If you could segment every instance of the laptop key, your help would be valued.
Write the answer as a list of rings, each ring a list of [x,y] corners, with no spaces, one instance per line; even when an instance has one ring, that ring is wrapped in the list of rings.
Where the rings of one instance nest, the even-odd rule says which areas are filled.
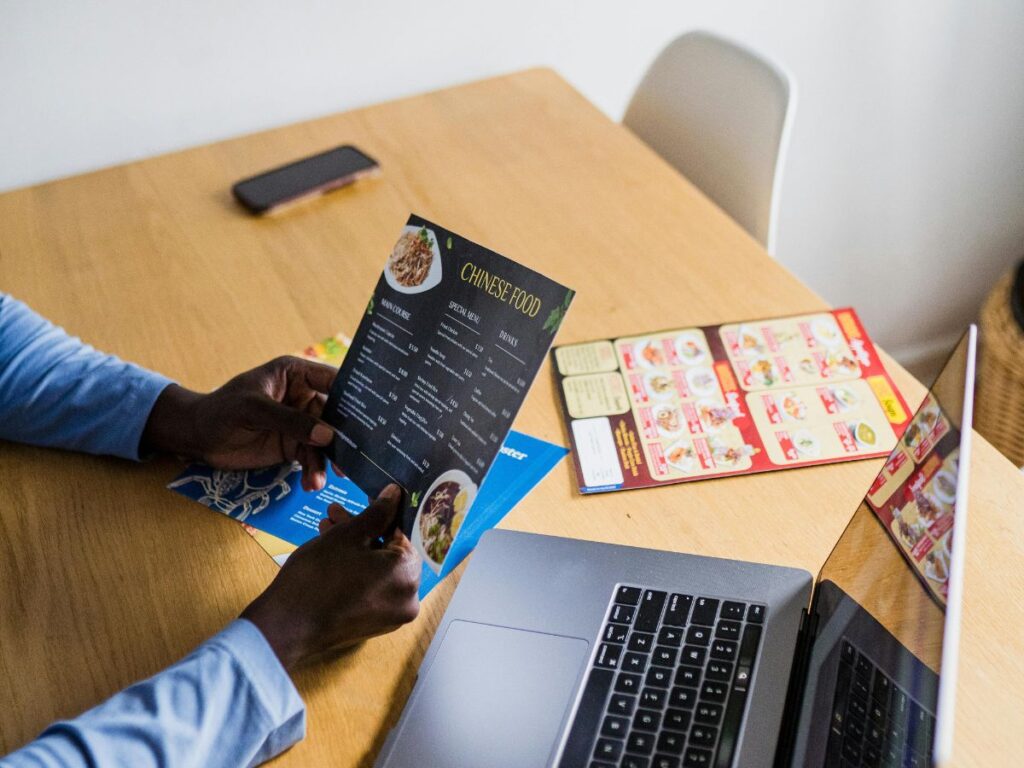
[[[662,728],[679,731],[685,733],[689,727],[691,719],[691,715],[688,711],[680,709],[670,708],[665,712],[662,724]]]
[[[706,676],[709,679],[728,682],[731,678],[733,670],[733,665],[729,662],[713,660],[707,666]]]
[[[609,716],[605,718],[600,733],[604,736],[621,739],[625,737],[629,729],[629,720],[623,717]]]
[[[646,677],[646,684],[653,687],[662,688],[668,688],[670,684],[672,675],[671,670],[661,667],[651,667],[648,671]]]
[[[710,647],[710,654],[711,658],[719,660],[731,661],[736,658],[738,647],[736,643],[728,640],[714,640]]]
[[[680,659],[680,663],[697,665],[702,667],[704,665],[707,653],[707,649],[696,646],[687,645],[683,647]]]
[[[663,709],[667,700],[668,695],[667,690],[650,687],[645,687],[640,695],[639,706],[659,710]]]
[[[681,627],[685,625],[693,600],[693,596],[674,593],[669,598],[663,621],[664,625]]]
[[[881,754],[878,748],[875,746],[869,744],[864,747],[862,756],[863,764],[869,768],[872,768],[881,764]]]
[[[622,645],[603,643],[599,648],[594,664],[598,667],[613,669],[617,668],[622,649]]]
[[[680,764],[679,758],[667,755],[656,754],[652,759],[651,768],[679,768]]]
[[[752,604],[748,607],[746,620],[751,623],[762,624],[765,616],[765,610],[764,606]]]
[[[717,729],[711,726],[695,725],[690,732],[690,744],[695,746],[714,747],[717,736]]]
[[[698,705],[695,711],[694,716],[695,721],[701,723],[711,725],[717,725],[721,719],[723,710],[722,705],[702,701]]]
[[[658,736],[657,747],[658,751],[676,755],[682,754],[685,738],[682,734],[670,731],[664,731]]]
[[[630,651],[643,652],[650,652],[654,643],[654,634],[640,633],[635,632],[629,637],[628,647]]]
[[[738,640],[740,635],[741,624],[735,621],[721,620],[716,627],[715,636],[722,639],[731,640]]]
[[[653,632],[657,630],[663,607],[667,597],[666,592],[647,589],[643,594],[634,626],[636,630],[643,632]]]
[[[691,623],[709,626],[713,626],[718,612],[719,601],[716,599],[700,597],[695,602],[691,618]]]
[[[713,681],[706,681],[701,689],[701,699],[713,702],[720,703],[725,701],[728,691],[728,686],[724,683]]]
[[[854,695],[849,700],[847,712],[848,717],[862,723],[866,719],[867,711],[866,706],[863,700],[858,696]]]
[[[603,640],[607,642],[620,643],[625,643],[628,632],[628,626],[620,624],[609,623],[605,628],[603,635]]]
[[[888,702],[891,692],[891,687],[890,680],[877,668],[874,673],[874,678],[871,693],[873,698],[879,702]]]
[[[643,654],[634,652],[627,652],[623,658],[620,668],[624,671],[636,673],[642,673],[646,670],[647,664],[647,656]]]
[[[697,693],[696,689],[676,686],[672,690],[669,697],[669,706],[677,708],[693,709],[697,698]]]
[[[856,652],[852,644],[844,639],[841,645],[841,653],[840,657],[841,661],[851,666],[856,662]]]
[[[632,624],[636,609],[632,607],[620,605],[614,605],[609,618],[610,622],[625,624]]]
[[[687,630],[686,643],[703,646],[708,646],[711,639],[711,632],[709,628],[702,626],[696,625],[691,627]]]
[[[706,768],[711,765],[712,753],[708,750],[691,747],[687,750],[683,760],[683,766],[686,768]]]
[[[642,678],[640,675],[624,673],[620,673],[615,684],[615,691],[619,693],[638,694],[640,689]]]
[[[591,768],[616,768],[615,764],[598,761],[593,761],[589,764]]]
[[[661,713],[643,709],[638,709],[633,720],[633,728],[636,730],[652,732],[657,732],[661,722]]]
[[[745,603],[733,601],[726,601],[722,603],[721,614],[721,618],[731,620],[742,621],[746,612],[747,608]]]
[[[699,667],[687,666],[680,666],[677,671],[675,681],[676,685],[695,687],[699,686],[701,675],[701,670]]]
[[[627,751],[643,755],[648,755],[652,753],[654,748],[655,739],[654,735],[642,732],[634,731],[630,735],[626,743],[626,749]]]
[[[637,699],[635,697],[623,694],[613,694],[608,705],[608,712],[611,714],[628,716],[632,714],[635,708]]]
[[[599,759],[610,761],[618,761],[623,749],[623,742],[618,740],[603,737],[598,739],[594,752],[594,756]]]
[[[673,647],[678,647],[682,644],[683,632],[681,629],[666,626],[661,629],[658,635],[658,644]]]
[[[674,667],[676,663],[677,656],[679,652],[677,649],[666,646],[657,646],[650,661],[654,665]]]
[[[648,758],[636,755],[626,754],[619,765],[619,768],[649,768],[650,764]]]
[[[616,592],[614,600],[617,603],[631,606],[635,606],[639,603],[643,590],[639,587],[624,586],[620,585]]]

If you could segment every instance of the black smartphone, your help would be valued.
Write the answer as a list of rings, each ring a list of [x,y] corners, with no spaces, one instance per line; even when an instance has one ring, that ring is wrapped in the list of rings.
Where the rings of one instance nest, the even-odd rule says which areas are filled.
[[[237,201],[253,214],[265,214],[283,206],[303,199],[320,195],[377,173],[380,165],[372,158],[352,145],[345,145],[276,168],[236,183],[232,188],[232,192]]]

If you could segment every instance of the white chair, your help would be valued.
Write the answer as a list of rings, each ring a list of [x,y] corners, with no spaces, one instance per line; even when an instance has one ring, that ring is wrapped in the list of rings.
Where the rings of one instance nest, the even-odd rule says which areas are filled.
[[[665,48],[641,80],[622,122],[713,200],[774,255],[779,197],[787,143],[796,101],[796,85],[784,70],[747,48],[706,32],[687,32]]]

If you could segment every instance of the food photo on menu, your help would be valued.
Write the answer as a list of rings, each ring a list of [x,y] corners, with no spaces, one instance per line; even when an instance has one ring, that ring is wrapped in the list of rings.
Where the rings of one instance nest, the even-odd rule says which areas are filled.
[[[335,502],[352,514],[359,514],[368,504],[368,496],[348,478],[338,475],[328,463],[325,487],[317,492],[302,489],[300,464],[294,462],[257,470],[222,470],[199,464],[189,466],[169,484],[168,488],[241,523],[244,528],[278,565],[282,565],[296,548],[318,535],[320,521],[326,518],[328,507]],[[445,536],[430,535],[431,557],[444,565],[436,570],[424,561],[420,584],[420,598],[424,597],[472,551],[482,534],[496,525],[567,453],[566,449],[525,434],[509,431],[471,509],[462,506],[453,515]],[[298,356],[338,367],[348,352],[351,341],[341,333],[307,346]]]
[[[888,455],[908,424],[908,410],[854,310],[847,308],[804,315],[672,330],[557,347],[552,351],[553,369],[568,431],[580,492],[597,493]]]
[[[470,513],[516,415],[572,301],[573,291],[523,266],[414,214],[399,234],[332,387],[322,418],[335,428],[336,436],[328,452],[332,460],[363,492],[372,497],[391,482],[404,489],[401,526],[435,574],[440,573],[466,516]]]

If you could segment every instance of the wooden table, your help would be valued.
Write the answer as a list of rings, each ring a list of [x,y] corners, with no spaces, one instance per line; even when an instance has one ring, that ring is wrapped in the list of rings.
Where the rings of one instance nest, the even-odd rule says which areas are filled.
[[[0,195],[0,286],[89,342],[200,388],[214,388],[236,372],[340,330],[353,331],[390,247],[410,211],[426,216],[577,289],[579,295],[558,337],[560,343],[824,308],[824,302],[768,256],[740,228],[626,130],[610,121],[550,70],[530,70]],[[71,716],[180,657],[232,619],[273,577],[276,567],[238,525],[164,489],[181,465],[169,459],[139,464],[4,444],[0,456],[0,753],[20,745],[55,718]],[[796,566],[817,572],[879,467],[879,461],[862,462],[584,498],[575,493],[570,462],[564,462],[505,519],[508,528]],[[972,500],[956,748],[962,765],[1017,765],[1024,750],[1024,507],[1024,479],[982,439],[976,438],[971,482]],[[281,765],[369,765],[404,704],[423,653],[458,581],[458,573],[432,593],[416,623],[297,677],[309,709],[309,737],[279,760]],[[287,160],[351,141],[380,159],[384,175],[275,218],[253,219],[240,212],[227,191],[235,180]],[[544,366],[516,424],[518,430],[565,444],[550,371]],[[923,395],[920,385],[891,362],[890,369],[913,405]]]

